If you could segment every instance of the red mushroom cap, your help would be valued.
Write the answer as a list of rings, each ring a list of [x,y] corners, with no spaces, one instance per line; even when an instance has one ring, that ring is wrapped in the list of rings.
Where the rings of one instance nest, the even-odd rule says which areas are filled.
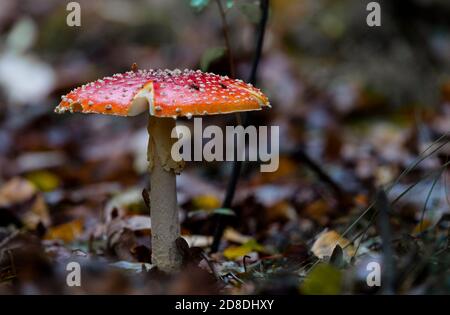
[[[141,113],[148,109],[151,115],[159,117],[171,117],[201,115],[228,113],[242,111],[259,110],[264,106],[270,107],[268,99],[260,90],[240,80],[231,79],[225,76],[191,70],[140,70],[136,71],[130,71],[123,74],[116,74],[79,87],[62,97],[60,104],[56,107],[55,112],[60,113],[67,111],[74,112],[106,114],[125,116],[133,116]]]

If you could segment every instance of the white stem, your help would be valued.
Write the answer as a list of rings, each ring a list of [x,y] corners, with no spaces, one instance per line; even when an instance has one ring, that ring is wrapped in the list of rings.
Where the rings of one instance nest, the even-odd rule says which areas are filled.
[[[150,177],[150,203],[152,238],[152,264],[156,265],[160,270],[170,273],[178,271],[181,265],[181,256],[175,244],[175,240],[180,236],[180,230],[176,192],[176,174],[181,171],[183,165],[172,160],[170,153],[171,147],[175,139],[171,139],[171,134],[172,130],[175,126],[175,121],[171,118],[157,118],[150,115],[148,127],[149,137],[148,154]]]

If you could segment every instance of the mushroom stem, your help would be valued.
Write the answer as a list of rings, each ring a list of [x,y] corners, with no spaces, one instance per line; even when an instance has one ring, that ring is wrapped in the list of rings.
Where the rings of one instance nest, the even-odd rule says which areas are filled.
[[[183,165],[174,161],[171,156],[171,149],[172,145],[175,140],[171,138],[172,129],[176,126],[175,120],[168,118],[159,118],[150,116],[148,126],[149,137],[148,150],[148,155],[150,178],[150,203],[152,238],[152,263],[158,267],[162,271],[170,273],[178,271],[181,265],[181,256],[176,246],[175,241],[180,235],[180,227],[179,223],[176,190],[176,174],[181,171]]]

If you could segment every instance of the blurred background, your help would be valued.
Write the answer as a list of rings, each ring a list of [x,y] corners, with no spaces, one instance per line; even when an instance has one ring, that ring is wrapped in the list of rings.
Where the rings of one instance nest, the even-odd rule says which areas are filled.
[[[450,2],[442,0],[380,1],[382,27],[369,27],[366,23],[368,1],[318,0],[270,0],[269,17],[256,85],[270,98],[273,109],[250,114],[249,124],[280,125],[280,167],[276,173],[260,173],[257,163],[245,164],[221,247],[208,261],[217,267],[212,273],[205,259],[177,279],[146,271],[150,263],[150,220],[141,193],[147,185],[146,168],[146,115],[125,118],[94,115],[57,115],[52,112],[62,96],[79,85],[116,73],[128,71],[134,62],[142,69],[189,68],[230,75],[229,53],[223,36],[223,23],[217,1],[117,0],[78,1],[81,7],[81,27],[68,27],[66,1],[53,0],[31,1],[0,0],[0,271],[0,293],[305,293],[376,293],[378,289],[366,287],[363,263],[368,259],[383,262],[379,226],[370,216],[357,219],[362,210],[369,206],[376,188],[396,182],[388,193],[393,209],[390,221],[394,275],[392,289],[400,293],[450,292],[448,243],[449,211],[446,161],[450,152],[447,144],[450,127]],[[220,207],[232,166],[230,162],[212,163],[190,162],[177,183],[183,234],[190,245],[208,249],[214,228],[212,217]],[[248,81],[254,56],[258,25],[261,14],[258,0],[222,0],[236,77]],[[78,260],[89,269],[90,283],[79,288],[68,288],[65,284],[64,265],[69,260]],[[400,180],[395,181],[437,138],[440,147]],[[235,115],[204,118],[204,124],[234,125]],[[343,249],[341,262],[327,260],[335,251],[337,241]],[[192,121],[182,119],[181,124],[192,125]],[[11,251],[16,259],[12,269]]]

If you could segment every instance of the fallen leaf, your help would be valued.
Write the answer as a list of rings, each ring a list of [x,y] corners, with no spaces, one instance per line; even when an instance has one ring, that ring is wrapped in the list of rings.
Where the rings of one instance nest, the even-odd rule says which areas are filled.
[[[184,267],[190,264],[197,265],[198,265],[201,260],[204,258],[203,251],[200,247],[190,247],[186,240],[182,237],[178,237],[175,242],[178,250],[182,257]]]
[[[125,213],[127,209],[129,213],[130,212],[140,212],[144,210],[147,212],[147,209],[144,200],[142,196],[142,188],[136,187],[122,192],[117,194],[112,198],[108,202],[105,207],[105,220],[108,222],[111,218],[110,214],[114,208],[117,208],[119,211]]]
[[[251,237],[249,236],[244,235],[240,233],[236,230],[230,227],[229,227],[225,230],[224,235],[224,239],[234,243],[243,244],[251,240]]]
[[[60,184],[60,179],[55,174],[48,171],[36,171],[30,173],[26,175],[26,178],[32,183],[41,191],[48,192],[53,190],[57,188]]]
[[[308,216],[318,222],[322,225],[326,225],[329,219],[329,215],[331,214],[332,210],[332,209],[329,204],[325,201],[321,199],[315,201],[307,206],[304,211]]]
[[[300,291],[302,294],[313,295],[335,295],[341,293],[342,281],[342,274],[340,270],[333,266],[325,263],[320,263],[309,273],[304,281],[300,287]]]
[[[8,207],[14,204],[24,202],[32,198],[37,192],[35,187],[30,181],[17,177],[10,180],[0,188],[0,207]]]
[[[33,230],[41,223],[45,228],[49,226],[51,221],[49,212],[43,196],[40,193],[36,198],[32,206],[30,211],[25,212],[21,218],[25,226]]]
[[[412,232],[413,235],[415,235],[419,234],[423,232],[432,226],[433,226],[433,222],[427,219],[424,219],[415,226]]]
[[[10,222],[18,225],[23,224],[28,228],[34,230],[40,222],[46,227],[50,225],[50,214],[49,216],[47,205],[42,194],[38,192],[35,186],[29,181],[23,178],[15,177],[2,186],[0,190],[0,207],[5,209],[4,215],[9,214],[13,221]]]
[[[290,158],[282,156],[280,156],[279,162],[279,166],[275,172],[266,172],[260,173],[258,180],[260,184],[267,183],[273,183],[273,182],[283,178],[291,176],[295,173],[298,168],[297,162]]]
[[[343,250],[344,256],[346,259],[346,261],[349,261],[351,257],[355,254],[355,248],[351,245],[349,245],[349,240],[340,236],[336,231],[331,230],[331,231],[322,232],[318,237],[314,243],[311,249],[315,256],[321,259],[323,259],[327,257],[331,257],[336,245],[339,245]]]
[[[195,209],[197,209],[212,210],[220,207],[221,202],[215,195],[211,195],[207,194],[208,195],[203,195],[197,196],[192,199],[192,203]]]
[[[289,221],[289,220],[293,221],[297,220],[298,217],[296,212],[293,206],[287,201],[281,201],[266,209],[266,213],[267,219],[270,222],[281,220],[282,221]]]
[[[240,246],[231,246],[225,249],[223,253],[224,257],[225,257],[230,260],[234,260],[242,257],[252,252],[264,252],[265,248],[254,240],[253,238],[242,245]]]
[[[151,228],[151,221],[149,216],[137,215],[122,217],[117,214],[113,216],[111,220],[106,224],[106,229],[107,247],[110,252],[115,254],[119,259],[129,261],[150,262],[151,250],[150,242]],[[115,213],[116,211],[111,212]]]
[[[67,243],[71,242],[81,235],[83,231],[83,219],[77,219],[54,227],[49,228],[44,237],[44,239],[49,240],[54,240],[58,239],[63,241]]]
[[[367,195],[361,194],[359,194],[354,197],[354,201],[356,205],[362,208],[365,207],[367,207],[368,203],[369,203]]]

